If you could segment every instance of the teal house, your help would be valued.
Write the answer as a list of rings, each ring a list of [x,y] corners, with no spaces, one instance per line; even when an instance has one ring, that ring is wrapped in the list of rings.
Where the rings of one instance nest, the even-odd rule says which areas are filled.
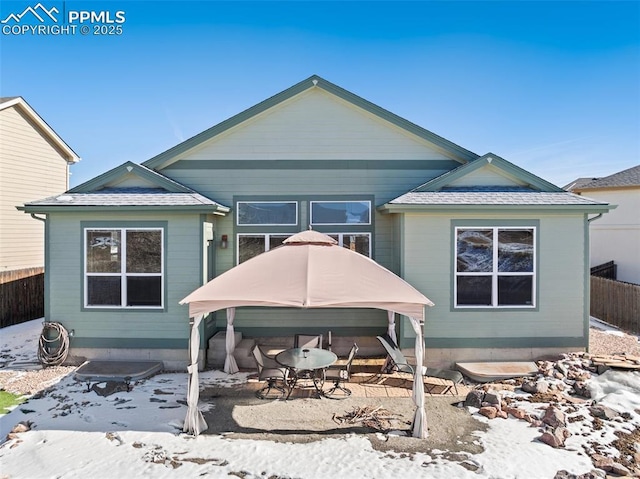
[[[606,203],[569,193],[490,152],[480,156],[315,75],[140,164],[127,163],[57,196],[27,203],[20,209],[46,219],[46,318],[74,331],[70,354],[91,359],[151,359],[164,361],[167,368],[183,368],[188,362],[189,308],[178,302],[209,280],[256,255],[279,246],[286,237],[310,227],[333,237],[344,247],[370,257],[411,284],[436,304],[426,310],[425,332],[426,364],[444,366],[463,360],[531,359],[548,353],[588,348],[589,294],[589,220],[613,208]],[[234,329],[248,339],[332,331],[333,337],[372,337],[387,331],[387,312],[371,309],[334,309],[238,308]],[[226,328],[224,313],[207,316],[201,327],[201,357],[205,360],[209,338]],[[406,318],[396,318],[396,333],[401,347],[412,349],[415,335]],[[357,282],[344,287],[358,289]]]

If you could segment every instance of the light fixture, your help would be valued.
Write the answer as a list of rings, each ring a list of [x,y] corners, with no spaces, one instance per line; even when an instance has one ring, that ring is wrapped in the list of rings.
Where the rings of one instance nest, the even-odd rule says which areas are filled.
[[[222,249],[227,249],[228,245],[228,235],[223,235],[221,236],[220,247]]]

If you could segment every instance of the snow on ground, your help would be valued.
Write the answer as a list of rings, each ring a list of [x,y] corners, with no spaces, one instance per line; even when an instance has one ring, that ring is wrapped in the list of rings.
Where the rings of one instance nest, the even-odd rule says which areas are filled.
[[[410,454],[378,452],[366,437],[352,434],[305,444],[226,438],[222,435],[204,435],[194,438],[181,433],[181,429],[186,410],[187,373],[164,373],[136,383],[132,390],[101,397],[71,377],[65,377],[43,394],[38,394],[0,419],[0,432],[2,439],[20,421],[32,421],[33,428],[0,445],[0,479],[26,478],[97,479],[151,477],[155,479],[204,477],[283,478],[320,478],[335,477],[391,479],[400,477],[461,478],[501,478],[552,479],[559,469],[582,475],[594,468],[583,448],[591,441],[610,443],[614,438],[613,430],[629,430],[640,426],[640,373],[609,371],[590,380],[590,389],[596,400],[620,412],[630,412],[627,421],[607,422],[602,430],[594,431],[586,405],[570,415],[585,417],[568,425],[572,435],[566,442],[566,448],[554,449],[536,440],[541,432],[526,422],[512,418],[489,420],[476,414],[479,419],[488,423],[489,430],[477,435],[485,450],[481,454],[469,455],[467,462],[476,470],[472,471],[444,457],[445,451]],[[42,321],[33,321],[1,330],[0,351],[21,361],[33,359]],[[246,381],[247,374],[228,375],[218,370],[201,373],[201,385],[232,386]],[[538,414],[545,405],[521,401],[518,405]],[[526,395],[517,391],[512,395],[517,401]]]

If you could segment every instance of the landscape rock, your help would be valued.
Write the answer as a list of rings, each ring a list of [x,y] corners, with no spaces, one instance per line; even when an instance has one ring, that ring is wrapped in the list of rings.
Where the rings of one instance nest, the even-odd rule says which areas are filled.
[[[549,388],[549,383],[543,379],[536,381],[526,381],[522,383],[521,389],[526,392],[533,394],[540,393],[544,393],[548,392]]]
[[[499,410],[495,407],[491,406],[484,406],[480,408],[479,413],[484,416],[490,419],[494,419],[497,415]]]
[[[516,418],[525,420],[526,419],[528,415],[526,411],[513,407],[507,407],[504,411]]]
[[[464,407],[472,407],[481,408],[484,400],[485,392],[481,390],[471,390],[467,395],[464,402]]]
[[[485,394],[484,398],[484,402],[497,405],[501,403],[501,397],[499,393],[495,391],[490,391]]]
[[[34,424],[30,421],[21,421],[12,428],[11,433],[22,433],[31,430],[31,426]]]
[[[590,398],[591,396],[590,390],[588,388],[585,382],[581,381],[576,381],[573,385],[573,389],[576,395],[586,398]]]
[[[542,442],[552,447],[556,448],[564,446],[565,441],[571,434],[565,427],[559,427],[552,430],[545,431],[538,439]]]
[[[562,471],[558,471],[554,477],[554,479],[605,479],[605,474],[600,471],[595,470],[579,475],[571,473],[565,470],[560,470]]]
[[[606,406],[602,405],[596,405],[589,408],[590,413],[595,417],[602,419],[611,420],[619,416],[618,412]]]
[[[632,472],[628,468],[623,465],[618,463],[611,458],[604,456],[600,454],[593,454],[591,458],[595,467],[603,470],[621,476],[632,476]]]
[[[564,413],[559,409],[552,405],[551,405],[546,409],[542,418],[542,422],[554,428],[563,427],[566,425],[566,418]]]

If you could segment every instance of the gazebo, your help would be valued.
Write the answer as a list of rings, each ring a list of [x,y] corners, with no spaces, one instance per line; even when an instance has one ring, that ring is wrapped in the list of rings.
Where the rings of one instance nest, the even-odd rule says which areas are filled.
[[[308,308],[376,308],[388,311],[388,333],[395,340],[395,313],[407,316],[416,334],[415,353],[417,365],[423,365],[424,346],[423,327],[425,316],[425,306],[433,306],[432,302],[404,280],[369,258],[338,245],[334,239],[316,231],[308,230],[294,235],[285,240],[283,245],[261,254],[231,269],[194,291],[179,303],[189,305],[189,315],[191,319],[189,381],[187,399],[188,408],[183,430],[196,436],[208,427],[198,407],[199,394],[198,355],[200,341],[199,326],[205,315],[218,310],[227,309],[226,355],[224,372],[235,373],[238,369],[234,356],[234,326],[235,308],[245,306]],[[424,405],[424,388],[421,368],[417,366],[413,386],[413,398],[416,408],[411,435],[425,439],[428,433]]]

